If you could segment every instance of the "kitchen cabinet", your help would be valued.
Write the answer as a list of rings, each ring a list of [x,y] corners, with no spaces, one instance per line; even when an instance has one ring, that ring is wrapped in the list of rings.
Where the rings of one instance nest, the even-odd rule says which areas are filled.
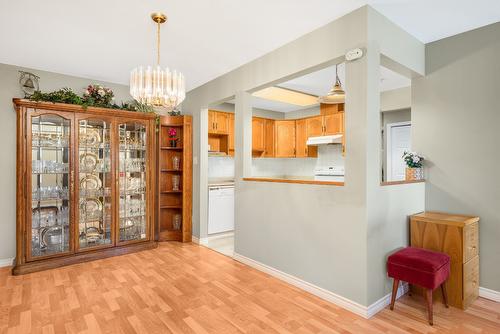
[[[324,135],[331,135],[342,134],[344,131],[344,113],[337,113],[335,114],[327,115],[323,116],[324,131]]]
[[[344,130],[344,113],[338,112],[340,113],[330,114],[328,115],[311,117],[306,119],[306,129],[307,137],[325,136],[328,135],[343,134]]]
[[[235,151],[234,144],[235,124],[235,117],[234,113],[230,113],[229,115],[228,122],[228,147],[229,153],[227,153],[231,156],[234,156],[234,149]]]
[[[252,151],[254,156],[260,156],[264,153],[266,146],[266,119],[257,117],[252,117]]]
[[[307,131],[307,119],[296,119],[296,158],[303,157],[317,157],[317,146],[307,146],[307,138],[308,140]]]
[[[295,157],[296,151],[296,146],[295,148],[296,140],[296,127],[295,120],[275,120],[275,157],[280,158],[291,158]]]
[[[14,99],[17,115],[17,182],[16,263],[12,273],[22,274],[105,257],[156,247],[154,232],[155,207],[154,198],[156,162],[155,143],[155,115],[151,113],[142,113],[91,107],[85,108],[75,105],[48,103]]]
[[[309,137],[313,137],[322,136],[323,134],[324,125],[323,116],[314,116],[316,117],[312,117],[306,118],[306,136]]]
[[[274,157],[275,155],[275,144],[274,146],[275,138],[275,121],[271,119],[266,119],[265,122],[265,150],[263,156],[266,157]]]
[[[208,130],[209,134],[228,134],[229,124],[229,113],[210,110],[208,112]]]

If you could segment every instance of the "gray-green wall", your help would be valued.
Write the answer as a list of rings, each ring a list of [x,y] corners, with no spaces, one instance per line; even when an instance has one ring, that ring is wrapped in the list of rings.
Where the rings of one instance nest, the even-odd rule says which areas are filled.
[[[426,209],[480,216],[480,286],[500,291],[500,187],[500,60],[500,22],[489,26],[435,42],[426,45],[426,58],[427,76],[412,81],[412,144],[414,149],[424,155],[428,161],[427,166]]]
[[[0,152],[2,152],[2,159],[0,159],[1,180],[0,203],[0,211],[2,215],[0,222],[0,260],[10,259],[15,257],[16,195],[16,116],[12,102],[12,98],[17,97],[25,97],[19,86],[19,70],[28,71],[40,76],[40,89],[43,91],[51,91],[65,87],[71,88],[76,92],[81,93],[86,86],[91,83],[98,83],[103,84],[113,89],[117,103],[131,99],[129,92],[128,86],[107,83],[89,79],[75,77],[54,73],[23,68],[4,64],[0,64],[0,102],[1,120],[2,128],[0,132]]]

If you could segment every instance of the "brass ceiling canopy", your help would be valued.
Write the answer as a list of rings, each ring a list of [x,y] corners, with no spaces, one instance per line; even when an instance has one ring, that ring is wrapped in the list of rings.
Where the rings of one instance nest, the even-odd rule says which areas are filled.
[[[151,17],[154,22],[161,24],[166,22],[167,20],[167,16],[164,14],[160,12],[156,12],[151,14]]]

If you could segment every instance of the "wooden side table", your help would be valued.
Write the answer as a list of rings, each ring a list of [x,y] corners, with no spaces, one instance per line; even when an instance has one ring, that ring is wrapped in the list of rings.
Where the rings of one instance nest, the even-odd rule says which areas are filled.
[[[449,214],[436,212],[423,212],[410,217],[410,240],[411,246],[427,249],[448,254],[451,259],[451,269],[450,276],[446,284],[446,288],[448,292],[448,301],[450,305],[460,308],[465,309],[478,297],[479,291],[479,217]],[[413,293],[422,294],[421,289],[412,285],[411,290]],[[442,298],[437,294],[434,295],[436,299]]]

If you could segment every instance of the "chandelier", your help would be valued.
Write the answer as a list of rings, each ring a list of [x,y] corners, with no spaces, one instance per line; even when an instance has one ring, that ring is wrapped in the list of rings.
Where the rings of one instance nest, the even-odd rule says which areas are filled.
[[[335,83],[327,95],[319,97],[319,102],[325,104],[337,104],[344,103],[345,101],[345,91],[343,90],[341,82],[338,76],[337,69],[337,65],[335,65]]]
[[[163,107],[170,111],[175,109],[185,98],[185,80],[183,74],[174,70],[170,72],[169,68],[162,69],[160,65],[160,26],[167,21],[166,15],[159,13],[154,13],[150,16],[157,25],[157,63],[155,67],[149,66],[145,68],[141,66],[135,68],[131,71],[130,80],[130,93],[135,100],[140,103],[157,107]]]

